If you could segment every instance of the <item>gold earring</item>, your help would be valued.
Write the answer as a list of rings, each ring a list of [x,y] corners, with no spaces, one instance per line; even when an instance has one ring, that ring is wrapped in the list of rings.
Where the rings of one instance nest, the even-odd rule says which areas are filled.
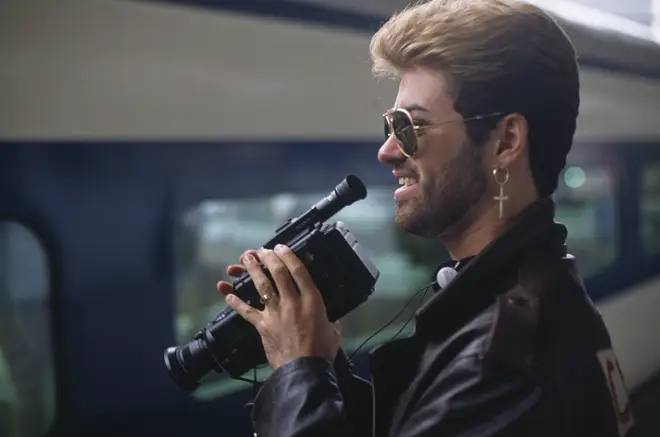
[[[495,196],[493,199],[499,202],[499,218],[501,219],[503,216],[503,201],[508,200],[508,196],[504,196],[504,184],[508,183],[509,176],[509,172],[507,168],[498,168],[493,169],[493,175],[497,184],[499,185],[499,196]]]

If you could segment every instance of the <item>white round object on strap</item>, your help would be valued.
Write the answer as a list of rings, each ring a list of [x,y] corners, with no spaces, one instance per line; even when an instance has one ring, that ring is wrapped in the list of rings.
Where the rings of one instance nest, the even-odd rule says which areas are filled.
[[[458,272],[454,269],[450,267],[442,267],[438,272],[436,276],[436,282],[440,289],[443,289],[457,276]]]

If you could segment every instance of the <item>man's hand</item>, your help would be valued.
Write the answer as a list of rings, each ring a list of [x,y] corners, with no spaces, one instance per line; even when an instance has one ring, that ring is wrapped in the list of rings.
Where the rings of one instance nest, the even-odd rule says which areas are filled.
[[[261,336],[267,358],[272,368],[276,369],[288,361],[303,357],[319,356],[333,363],[340,346],[341,340],[338,323],[334,324],[328,321],[325,306],[319,291],[301,260],[289,249],[283,246],[276,246],[275,251],[263,249],[257,252],[248,250],[240,259],[245,267],[234,265],[227,269],[229,276],[239,276],[246,270],[250,275],[259,294],[266,298],[264,311],[260,311],[244,302],[234,294],[231,285],[223,281],[218,282],[218,290],[226,295],[228,305],[257,329]],[[257,256],[270,272],[273,278],[274,286],[261,270]]]

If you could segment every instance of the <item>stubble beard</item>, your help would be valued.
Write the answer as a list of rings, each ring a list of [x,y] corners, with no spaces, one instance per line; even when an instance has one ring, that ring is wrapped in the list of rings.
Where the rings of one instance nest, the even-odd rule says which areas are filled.
[[[438,171],[431,175],[426,175],[424,180],[419,180],[419,192],[417,197],[397,202],[396,223],[400,228],[412,234],[425,237],[439,237],[449,232],[459,232],[468,226],[470,221],[469,213],[482,199],[487,190],[487,180],[481,165],[481,159],[482,149],[470,143],[465,143],[456,157],[442,166]]]

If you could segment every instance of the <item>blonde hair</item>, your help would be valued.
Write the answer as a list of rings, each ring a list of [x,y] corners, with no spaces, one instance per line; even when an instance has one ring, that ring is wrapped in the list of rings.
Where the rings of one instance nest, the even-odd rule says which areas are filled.
[[[530,163],[539,194],[543,196],[550,195],[556,187],[559,173],[565,165],[565,158],[572,145],[579,105],[579,78],[576,52],[568,37],[552,17],[540,8],[521,0],[432,0],[415,4],[393,15],[373,36],[370,46],[374,75],[379,76],[398,76],[409,69],[421,67],[442,73],[447,79],[456,111],[465,117],[494,112],[519,113],[526,117],[529,127]],[[467,130],[474,142],[482,143],[487,133],[482,126],[470,126]],[[488,126],[488,131],[494,127],[496,120]]]

